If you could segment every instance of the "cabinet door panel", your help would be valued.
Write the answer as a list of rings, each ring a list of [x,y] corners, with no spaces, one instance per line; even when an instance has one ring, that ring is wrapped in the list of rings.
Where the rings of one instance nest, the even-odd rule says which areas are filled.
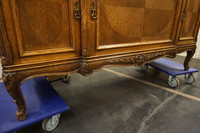
[[[151,2],[147,1],[145,4],[145,1],[141,1],[139,4],[135,2],[130,0],[121,1],[115,0],[111,0],[116,4],[113,4],[106,0],[102,0],[100,4],[99,15],[99,22],[98,20],[99,26],[97,32],[99,33],[98,36],[99,45],[108,45],[113,44],[130,43],[148,41],[153,41],[160,40],[171,39],[171,33],[174,17],[174,11],[176,3],[174,0],[170,2],[169,7],[165,6],[155,5],[155,0]],[[161,4],[165,3],[164,0]],[[158,20],[159,17],[159,22]]]
[[[72,0],[14,0],[10,0],[11,9],[13,16],[13,21],[16,33],[17,44],[12,45],[17,45],[17,49],[15,52],[19,53],[20,62],[25,62],[31,59],[26,58],[31,58],[37,59],[36,55],[37,56],[43,56],[43,60],[45,60],[45,56],[47,56],[46,60],[51,60],[49,57],[49,54],[54,54],[54,59],[52,56],[52,60],[64,58],[69,58],[70,55],[74,57],[80,55],[79,48],[80,50],[80,22],[73,17],[73,10],[74,1]],[[64,57],[64,54],[66,54],[69,56]]]
[[[195,30],[198,26],[198,25],[197,21],[199,17],[200,7],[200,0],[188,0],[187,3],[185,13],[186,11],[186,17],[182,27],[182,31],[181,33],[180,40],[194,39],[197,35],[196,36]]]
[[[24,43],[23,46],[25,51],[29,51],[42,50],[58,48],[64,48],[71,47],[70,38],[70,33],[69,29],[70,29],[69,19],[68,2],[60,1],[55,1],[55,0],[51,2],[42,0],[43,1],[37,0],[27,1],[25,2],[21,0],[16,0],[16,2],[18,9],[19,17],[19,21],[21,28],[21,32],[23,39]]]
[[[102,50],[106,50],[110,49],[114,52],[116,48],[123,47],[123,48],[127,47],[142,46],[150,44],[170,43],[171,47],[174,40],[176,29],[175,27],[178,25],[178,18],[176,15],[180,12],[179,7],[181,6],[182,0],[139,0],[141,1],[135,0],[125,0],[121,1],[117,0],[96,0],[97,4],[97,20],[89,20],[94,24],[90,27],[95,27],[95,30],[91,31],[94,35],[89,36],[96,40],[95,45],[96,43],[94,50],[97,50],[91,54],[96,54]]]

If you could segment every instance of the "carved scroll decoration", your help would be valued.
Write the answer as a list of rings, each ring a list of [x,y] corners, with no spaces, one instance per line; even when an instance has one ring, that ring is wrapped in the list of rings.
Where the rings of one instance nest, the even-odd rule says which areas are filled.
[[[25,119],[26,117],[26,107],[24,99],[22,93],[20,89],[20,85],[19,85],[18,81],[15,76],[17,74],[15,73],[3,73],[3,80],[8,93],[11,95],[14,100],[13,102],[16,103],[17,107],[17,111],[16,113],[17,119],[21,121]]]
[[[1,57],[1,62],[2,66],[6,66],[8,63],[8,61],[6,57],[2,56]]]
[[[16,74],[12,73],[4,73],[2,74],[3,80],[4,82],[7,90],[10,95],[13,95],[14,94],[12,89],[14,86],[14,75]]]
[[[92,73],[93,73],[93,71],[100,68],[104,66],[115,65],[129,65],[140,66],[147,62],[159,57],[163,56],[167,53],[165,52],[158,52],[160,53],[143,54],[137,55],[126,57],[117,58],[111,59],[107,59],[99,61],[89,62],[87,62],[85,61],[80,64],[80,68],[79,68],[78,72],[83,75],[88,75]]]
[[[130,57],[125,57],[117,59],[110,59],[109,63],[110,62],[112,64],[132,64],[136,66],[140,66],[149,61],[157,57],[162,56],[166,54],[166,52],[159,52],[161,53],[146,54],[135,55]]]
[[[89,74],[89,67],[88,63],[83,62],[83,63],[80,64],[80,69],[79,67],[78,73],[80,73],[84,75],[87,74]]]

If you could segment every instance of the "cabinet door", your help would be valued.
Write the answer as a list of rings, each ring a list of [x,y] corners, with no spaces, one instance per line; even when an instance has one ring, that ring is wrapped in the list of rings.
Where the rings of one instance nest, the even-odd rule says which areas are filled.
[[[182,0],[90,0],[87,7],[91,11],[87,11],[88,15],[92,13],[92,9],[96,7],[97,18],[92,18],[92,16],[85,18],[88,22],[87,28],[85,28],[88,32],[87,36],[83,36],[88,39],[84,39],[90,47],[85,46],[83,53],[87,54],[86,52],[88,51],[88,55],[102,55],[106,54],[124,52],[143,51],[152,49],[171,48],[175,46],[173,44],[177,28],[180,12],[181,10]]]
[[[198,29],[199,31],[200,11],[200,0],[187,0],[186,2],[186,6],[184,11],[183,12],[183,16],[184,20],[182,20],[183,23],[180,36],[180,41],[195,40],[196,40]]]
[[[8,29],[8,35],[10,39],[13,50],[14,60],[15,64],[24,63],[29,63],[49,61],[54,61],[60,59],[67,59],[78,58],[80,49],[80,22],[73,17],[74,4],[74,0],[5,0],[7,1],[2,0],[2,6],[4,11],[5,17],[5,21],[7,25]]]

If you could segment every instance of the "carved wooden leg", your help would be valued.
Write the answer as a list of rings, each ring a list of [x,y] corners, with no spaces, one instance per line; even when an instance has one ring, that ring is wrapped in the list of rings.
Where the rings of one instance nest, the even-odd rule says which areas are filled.
[[[16,103],[17,107],[17,109],[16,116],[19,121],[22,121],[26,119],[26,106],[24,98],[20,88],[20,82],[17,81],[19,80],[15,77],[15,73],[5,73],[7,74],[3,74],[3,80],[6,88],[9,94],[11,95],[14,100],[13,102]]]
[[[187,51],[187,55],[184,62],[184,66],[186,71],[189,70],[190,66],[189,68],[189,63],[191,60],[195,52],[195,50],[190,50],[192,51]]]

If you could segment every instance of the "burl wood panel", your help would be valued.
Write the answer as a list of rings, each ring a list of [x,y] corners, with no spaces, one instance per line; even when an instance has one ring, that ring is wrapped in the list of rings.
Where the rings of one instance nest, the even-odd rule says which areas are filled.
[[[23,44],[25,51],[31,51],[48,49],[57,48],[69,47],[70,45],[70,37],[69,26],[70,26],[69,22],[68,2],[65,0],[56,0],[58,1],[52,0],[45,1],[37,0],[26,1],[22,0],[16,0],[17,6],[19,10],[20,25],[21,25],[24,44]]]
[[[70,19],[70,4],[68,0],[26,0],[28,1],[20,0],[14,0],[13,2],[12,0],[12,5],[15,9],[13,13],[15,14],[15,24],[17,28],[18,41],[18,45],[20,50],[21,56],[23,56],[29,53],[35,53],[35,55],[39,54],[43,54],[44,50],[53,50],[57,52],[56,50],[71,51],[75,48],[73,41],[72,25]]]
[[[31,64],[45,64],[51,62],[56,62],[61,60],[64,62],[74,59],[77,60],[80,56],[80,41],[80,20],[75,19],[73,14],[74,6],[74,0],[12,0],[1,0],[1,5],[3,17],[5,24],[4,28],[7,35],[5,42],[5,51],[9,51],[10,55],[6,55],[6,57],[13,56],[9,60],[7,65],[16,65],[17,67],[21,66],[23,67]]]
[[[184,22],[181,34],[180,40],[191,39],[195,37],[196,35],[194,34],[196,26],[197,27],[198,27],[197,20],[199,15],[200,9],[200,0],[188,0],[187,3],[185,12],[186,14],[186,18]]]
[[[99,7],[99,11],[97,32],[98,40],[97,45],[109,45],[118,44],[131,43],[142,42],[166,40],[171,40],[171,35],[175,17],[175,12],[177,5],[177,0],[139,0],[141,1],[135,0],[125,0],[121,1],[117,0],[98,0]]]

